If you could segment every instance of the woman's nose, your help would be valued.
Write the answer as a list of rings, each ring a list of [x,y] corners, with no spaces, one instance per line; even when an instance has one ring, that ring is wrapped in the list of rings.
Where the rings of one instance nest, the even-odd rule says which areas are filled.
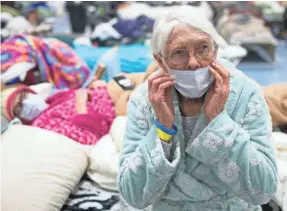
[[[195,54],[191,53],[189,54],[188,63],[188,69],[191,70],[195,70],[201,67],[200,66],[200,65],[198,61],[194,55]]]

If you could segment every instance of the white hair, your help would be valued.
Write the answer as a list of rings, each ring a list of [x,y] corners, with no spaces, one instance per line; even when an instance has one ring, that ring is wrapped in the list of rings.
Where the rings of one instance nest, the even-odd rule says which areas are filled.
[[[157,19],[154,25],[151,46],[154,54],[158,55],[164,51],[169,37],[173,29],[182,24],[186,24],[192,27],[208,34],[219,47],[223,48],[227,47],[226,41],[219,35],[214,27],[210,21],[203,15],[195,9],[191,8],[183,8],[185,9],[175,10]]]

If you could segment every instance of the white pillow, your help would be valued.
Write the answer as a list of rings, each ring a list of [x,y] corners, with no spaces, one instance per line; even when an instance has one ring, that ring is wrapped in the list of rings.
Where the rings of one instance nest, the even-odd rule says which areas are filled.
[[[285,133],[281,132],[272,132],[273,143],[276,148],[280,150],[283,150],[287,152],[287,135]]]
[[[123,144],[124,136],[127,123],[127,117],[125,116],[119,116],[115,118],[112,124],[110,129],[110,133],[115,144],[117,152],[120,152],[122,148]]]
[[[48,98],[52,93],[53,91],[53,84],[46,82],[45,83],[41,83],[36,85],[32,85],[28,87],[30,88],[37,93],[44,99]]]
[[[19,125],[12,125],[2,136],[2,150],[1,154],[2,166],[2,184],[1,188],[2,198],[2,210],[17,211],[59,211],[64,204],[72,190],[78,183],[85,171],[88,164],[88,156],[89,148],[79,144],[72,140],[62,135],[35,127]]]
[[[1,73],[1,82],[6,83],[18,77],[19,77],[21,81],[24,81],[26,77],[28,71],[29,71],[35,67],[36,66],[34,63],[26,62],[19,62],[21,63],[17,63],[8,68],[2,75]]]
[[[119,154],[116,150],[115,144],[110,134],[103,136],[92,149],[90,155],[90,164],[88,168],[87,175],[100,186],[106,189],[113,190],[117,191],[117,174],[119,170]]]
[[[90,155],[90,164],[87,173],[90,178],[104,188],[117,191],[117,174],[119,170],[119,154],[122,148],[124,136],[127,120],[127,116],[119,116],[114,119],[109,134],[102,137],[92,149]]]

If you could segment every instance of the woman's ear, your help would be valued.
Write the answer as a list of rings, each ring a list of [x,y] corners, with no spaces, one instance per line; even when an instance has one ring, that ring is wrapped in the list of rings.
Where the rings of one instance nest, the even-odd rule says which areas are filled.
[[[164,63],[162,59],[159,55],[154,55],[156,54],[153,55],[155,59],[160,67],[164,72],[168,72],[166,65],[164,65]]]
[[[214,55],[214,60],[218,59],[217,58],[218,52],[218,48],[217,48]]]

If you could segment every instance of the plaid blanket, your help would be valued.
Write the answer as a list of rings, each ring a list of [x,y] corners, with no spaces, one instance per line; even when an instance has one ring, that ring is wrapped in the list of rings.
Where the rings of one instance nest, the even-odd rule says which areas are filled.
[[[56,88],[60,89],[65,88],[71,88],[73,89],[80,88],[87,79],[90,73],[89,69],[85,62],[78,57],[71,47],[61,41],[52,38],[46,39],[29,35],[16,35],[1,43],[1,73],[4,72],[15,63],[26,62],[36,63],[41,75],[41,80],[50,82],[54,84]]]

